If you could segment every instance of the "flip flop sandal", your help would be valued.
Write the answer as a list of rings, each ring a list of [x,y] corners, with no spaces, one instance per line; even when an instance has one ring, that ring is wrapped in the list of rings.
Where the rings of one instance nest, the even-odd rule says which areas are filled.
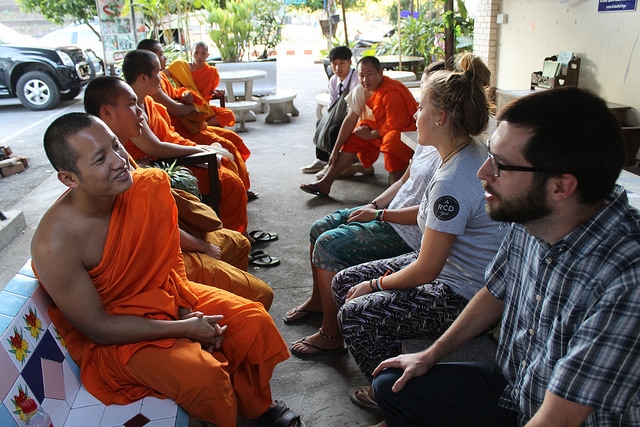
[[[300,187],[301,190],[305,192],[316,196],[321,198],[325,198],[329,196],[329,194],[321,191],[316,184],[302,184]]]
[[[265,251],[260,250],[254,252],[249,255],[248,259],[250,264],[257,266],[265,267],[270,266],[275,266],[280,264],[280,260],[281,259],[269,256]]]
[[[317,314],[320,314],[320,312],[313,311],[296,307],[291,314],[286,314],[282,318],[285,324],[294,324],[302,321],[306,319],[310,316]],[[303,315],[300,317],[295,317],[299,313]]]
[[[333,349],[329,349],[321,347],[314,345],[307,341],[306,337],[299,340],[294,343],[301,343],[318,351],[309,353],[300,352],[290,347],[290,352],[298,357],[303,358],[307,358],[320,356],[331,355],[344,354],[348,351],[346,347],[337,348]]]
[[[273,233],[267,232],[260,230],[254,230],[249,233],[249,236],[257,242],[264,242],[273,241],[278,239],[278,235],[277,233]]]
[[[357,405],[363,407],[370,409],[379,409],[376,401],[370,395],[369,390],[372,386],[355,386],[350,388],[349,393],[350,400]]]
[[[276,401],[276,405],[270,408],[263,414],[257,418],[261,423],[275,427],[306,427],[306,425],[300,418],[300,416],[290,409],[281,401]]]

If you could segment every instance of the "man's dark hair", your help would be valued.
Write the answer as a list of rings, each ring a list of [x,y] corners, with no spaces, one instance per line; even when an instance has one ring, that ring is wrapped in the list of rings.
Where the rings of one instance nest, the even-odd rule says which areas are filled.
[[[100,116],[100,108],[104,105],[116,105],[118,99],[121,93],[122,85],[126,83],[119,78],[114,76],[101,76],[95,78],[86,86],[84,96],[84,111],[98,117]]]
[[[137,49],[141,50],[145,50],[155,52],[155,49],[157,45],[161,45],[162,44],[158,41],[154,39],[143,39],[138,43],[137,48]]]
[[[351,49],[347,46],[339,46],[332,48],[329,54],[329,61],[340,60],[344,60],[348,61],[352,59],[352,53]]]
[[[514,101],[506,106],[499,114],[498,120],[531,130],[531,136],[523,151],[523,156],[535,167],[544,168],[574,175],[578,181],[577,193],[583,203],[592,204],[603,200],[611,193],[625,160],[625,151],[619,122],[602,99],[584,90],[573,87],[564,87],[555,89],[543,90]]]
[[[44,144],[44,149],[48,159],[56,171],[67,171],[79,174],[77,166],[77,154],[69,143],[69,138],[89,127],[98,119],[88,113],[74,112],[63,115],[51,123],[45,132],[43,140]]]
[[[122,67],[123,75],[127,83],[132,84],[137,79],[139,75],[145,75],[150,77],[153,71],[153,59],[157,60],[157,56],[152,52],[145,50],[138,49],[127,53],[124,59]]]
[[[358,61],[358,65],[363,64],[368,64],[373,66],[376,71],[381,72],[382,72],[382,67],[379,61],[376,57],[372,56],[364,56]]]

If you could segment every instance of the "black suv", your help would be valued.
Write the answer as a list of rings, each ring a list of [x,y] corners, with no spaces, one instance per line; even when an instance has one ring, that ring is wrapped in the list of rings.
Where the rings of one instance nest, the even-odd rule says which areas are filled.
[[[104,74],[104,69],[101,61],[89,57],[81,48],[74,46],[66,46],[53,49],[42,47],[31,46],[34,42],[30,37],[18,33],[7,27],[0,24],[0,70],[0,94],[18,97],[23,106],[32,110],[45,110],[53,108],[62,100],[72,99],[78,95],[84,86],[97,74]]]

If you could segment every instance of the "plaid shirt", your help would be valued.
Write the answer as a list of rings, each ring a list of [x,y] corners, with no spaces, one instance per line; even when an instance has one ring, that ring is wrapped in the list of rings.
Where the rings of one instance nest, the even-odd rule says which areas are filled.
[[[519,412],[521,425],[526,423],[540,407],[547,390],[564,399],[594,408],[584,426],[640,426],[640,266],[640,212],[629,205],[623,188],[617,186],[607,206],[560,241],[551,245],[528,234],[522,225],[512,225],[487,272],[487,287],[492,294],[505,302],[497,358],[497,362],[508,382],[500,401],[501,405]]]

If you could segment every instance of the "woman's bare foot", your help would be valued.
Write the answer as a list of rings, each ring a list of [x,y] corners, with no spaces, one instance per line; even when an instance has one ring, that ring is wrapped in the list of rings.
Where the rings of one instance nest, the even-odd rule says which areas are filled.
[[[285,324],[294,324],[302,321],[306,319],[311,316],[318,314],[322,314],[322,309],[316,310],[306,308],[305,303],[288,311],[282,318]]]
[[[343,341],[342,337],[336,334],[336,336],[331,336],[327,334],[320,327],[319,332],[303,338],[291,344],[291,349],[292,353],[299,356],[309,356],[335,354],[344,354],[347,350],[343,345]]]

